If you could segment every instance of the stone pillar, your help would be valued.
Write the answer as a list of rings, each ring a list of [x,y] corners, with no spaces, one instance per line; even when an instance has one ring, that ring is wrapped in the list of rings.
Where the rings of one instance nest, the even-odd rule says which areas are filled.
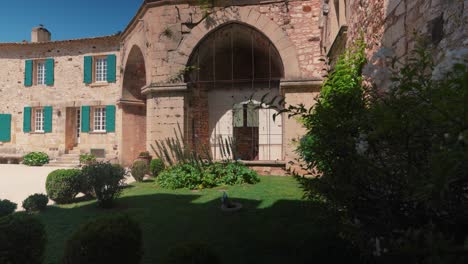
[[[312,107],[315,103],[315,99],[321,91],[322,80],[283,80],[280,84],[280,93],[285,98],[286,106],[304,104],[306,108]],[[287,169],[291,169],[301,174],[305,174],[299,170],[300,166],[299,157],[296,151],[298,144],[298,142],[306,132],[305,127],[298,121],[297,117],[286,118],[288,117],[286,115],[283,119],[283,151]]]
[[[185,137],[187,133],[187,120],[185,112],[186,106],[187,90],[188,92],[187,84],[183,83],[179,84],[165,84],[151,85],[143,88],[142,93],[147,96],[147,148],[153,156],[154,154],[152,144],[155,148],[155,141],[173,137],[175,138],[176,134],[179,135],[179,127]]]

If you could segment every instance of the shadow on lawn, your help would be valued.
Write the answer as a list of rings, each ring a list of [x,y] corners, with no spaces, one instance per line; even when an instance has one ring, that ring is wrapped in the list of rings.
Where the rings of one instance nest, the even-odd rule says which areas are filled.
[[[337,217],[330,213],[324,206],[308,202],[281,200],[267,208],[259,209],[261,200],[233,199],[243,204],[243,209],[237,212],[224,212],[220,210],[220,199],[214,199],[203,203],[196,201],[202,196],[197,194],[184,195],[162,194],[123,197],[117,200],[117,205],[114,209],[106,210],[98,209],[94,202],[71,208],[50,207],[39,216],[46,226],[49,239],[47,251],[47,263],[58,263],[62,255],[64,243],[68,237],[78,226],[91,218],[116,213],[126,212],[140,222],[143,231],[144,247],[144,257],[142,263],[160,263],[161,258],[173,247],[183,242],[205,242],[212,246],[224,263],[359,263],[354,250],[350,249],[349,245],[338,237],[338,228]]]

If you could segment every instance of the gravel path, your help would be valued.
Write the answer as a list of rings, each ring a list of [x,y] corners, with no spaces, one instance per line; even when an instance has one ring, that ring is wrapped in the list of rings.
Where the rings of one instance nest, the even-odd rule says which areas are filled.
[[[4,164],[0,164],[0,199],[7,199],[17,204],[18,206],[17,210],[22,210],[22,201],[32,194],[39,193],[46,194],[45,185],[46,179],[48,174],[52,171],[63,168],[57,167],[31,167],[23,165]],[[133,177],[126,177],[125,182],[127,184],[134,182]],[[53,204],[53,201],[49,200],[49,204]]]
[[[17,204],[19,209],[21,210],[22,201],[32,194],[39,193],[45,194],[45,183],[47,175],[52,171],[61,168],[53,167],[32,167],[21,165],[0,164],[0,199],[7,199]],[[49,204],[53,203],[51,200]]]

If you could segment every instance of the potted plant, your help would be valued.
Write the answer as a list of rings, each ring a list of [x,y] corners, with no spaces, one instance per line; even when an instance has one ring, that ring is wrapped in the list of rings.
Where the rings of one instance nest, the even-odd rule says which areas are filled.
[[[152,158],[152,157],[149,153],[148,151],[143,151],[145,152],[141,152],[138,157],[137,159],[139,160],[143,160],[147,162],[147,164],[149,164]]]

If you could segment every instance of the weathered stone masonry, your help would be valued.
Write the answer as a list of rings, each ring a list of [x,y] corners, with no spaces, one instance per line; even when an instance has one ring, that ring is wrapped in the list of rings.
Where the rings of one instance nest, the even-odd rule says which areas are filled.
[[[415,42],[414,31],[430,39],[435,47],[434,56],[437,62],[443,61],[447,50],[454,50],[467,47],[466,27],[468,0],[350,0],[258,1],[254,0],[220,1],[212,8],[201,8],[193,1],[170,1],[146,0],[121,35],[77,40],[49,42],[47,32],[39,30],[33,43],[0,43],[0,114],[7,113],[12,115],[12,141],[0,143],[0,152],[24,154],[30,151],[44,151],[56,157],[70,150],[66,132],[73,126],[66,118],[73,107],[105,105],[116,105],[115,133],[83,133],[75,149],[83,153],[95,149],[104,149],[108,159],[115,157],[123,164],[129,165],[140,151],[151,151],[154,141],[174,136],[174,131],[180,127],[189,144],[210,144],[213,152],[217,151],[215,136],[234,136],[234,126],[249,124],[255,128],[235,127],[242,135],[249,131],[258,131],[259,135],[241,144],[259,141],[252,158],[286,162],[296,159],[295,143],[305,132],[301,124],[294,119],[281,118],[276,122],[264,117],[271,114],[264,109],[239,115],[236,109],[248,103],[258,103],[263,92],[269,91],[271,95],[283,95],[289,104],[313,105],[315,96],[319,93],[326,67],[324,60],[328,57],[331,65],[344,48],[350,45],[362,34],[367,45],[366,52],[370,63],[366,73],[377,82],[385,79],[386,60],[377,60],[382,54],[395,56],[404,61]],[[112,54],[117,58],[116,82],[87,85],[83,83],[84,56],[105,56]],[[55,66],[55,81],[53,86],[40,86],[24,87],[25,60],[53,58]],[[52,133],[23,133],[23,110],[25,106],[53,106]],[[259,117],[242,121],[253,113]],[[199,48],[208,45],[208,49]]]
[[[0,142],[0,152],[25,153],[32,151],[44,151],[54,157],[66,152],[65,142],[66,116],[67,108],[88,105],[114,105],[121,92],[118,83],[108,83],[101,85],[84,85],[83,80],[83,61],[85,55],[106,55],[113,54],[118,56],[119,43],[117,36],[91,39],[53,42],[29,43],[4,43],[0,44],[0,88],[0,113],[12,114],[12,138],[10,142]],[[27,88],[24,83],[25,75],[25,59],[44,59],[54,58],[54,86],[40,85],[34,85]],[[23,109],[27,106],[31,107],[48,106],[53,106],[52,133],[23,133]],[[80,147],[87,152],[92,148],[105,149],[109,158],[118,156],[116,149],[118,144],[118,132],[105,134],[82,134]],[[117,73],[117,80],[121,75]],[[117,111],[117,116],[121,115]]]

